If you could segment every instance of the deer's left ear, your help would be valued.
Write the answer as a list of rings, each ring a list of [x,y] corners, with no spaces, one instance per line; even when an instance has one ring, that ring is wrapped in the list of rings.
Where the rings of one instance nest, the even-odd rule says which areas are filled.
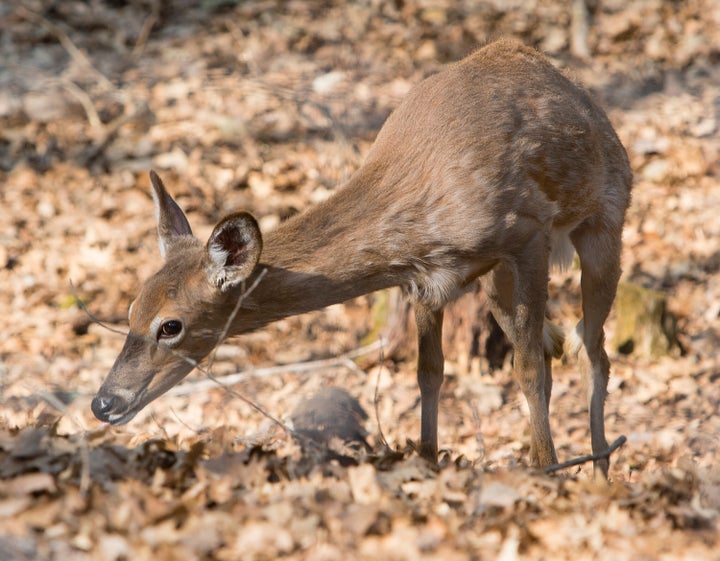
[[[207,243],[207,251],[210,263],[209,278],[211,283],[222,291],[230,289],[248,278],[259,261],[262,248],[262,238],[258,224],[253,216],[245,212],[239,212],[226,217],[215,227]]]
[[[161,255],[164,259],[169,251],[170,246],[181,236],[192,235],[191,228],[182,210],[168,193],[162,181],[155,171],[150,170],[150,177],[152,188],[152,194],[155,205],[159,245]]]

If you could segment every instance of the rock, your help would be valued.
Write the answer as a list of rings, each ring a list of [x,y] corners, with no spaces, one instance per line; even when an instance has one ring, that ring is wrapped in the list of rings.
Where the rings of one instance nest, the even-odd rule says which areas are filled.
[[[320,391],[310,398],[302,402],[293,412],[291,416],[295,431],[303,437],[319,443],[329,443],[331,439],[338,438],[347,443],[359,443],[368,449],[365,439],[368,434],[362,424],[369,417],[358,401],[342,388],[334,387],[328,387]]]

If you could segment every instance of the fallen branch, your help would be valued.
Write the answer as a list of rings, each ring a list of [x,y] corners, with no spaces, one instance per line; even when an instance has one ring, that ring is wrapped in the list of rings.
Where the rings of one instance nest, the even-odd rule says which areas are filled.
[[[620,436],[605,451],[598,453],[579,457],[565,462],[552,465],[545,468],[544,472],[549,474],[559,470],[578,465],[592,461],[596,461],[602,459],[609,459],[609,457],[613,452],[624,444],[628,439],[624,436]]]
[[[100,117],[88,93],[69,79],[60,80],[60,84],[70,93],[76,98],[83,108],[90,126],[94,129],[101,129],[103,125]]]
[[[152,114],[146,103],[142,102],[131,108],[125,106],[125,113],[106,125],[100,124],[96,131],[98,131],[95,142],[84,152],[83,157],[84,165],[89,167],[98,159],[105,150],[117,137],[122,127],[128,124],[136,122],[140,123],[149,122],[152,118]],[[131,103],[128,99],[127,104]],[[90,117],[88,120],[92,123]]]
[[[209,371],[205,371],[206,376],[209,378],[208,381],[221,388],[234,397],[242,401],[256,411],[273,422],[287,433],[293,436],[297,435],[293,428],[289,426],[256,403],[222,382]]]
[[[380,354],[379,365],[375,387],[373,401],[374,410],[378,429],[380,442],[384,445],[386,449],[390,449],[389,445],[382,429],[382,425],[380,417],[379,407],[380,397],[380,378],[382,374],[384,366],[384,350],[382,346],[380,348]],[[382,343],[382,339],[378,340]]]
[[[92,313],[80,296],[71,278],[69,280],[70,290],[75,299],[75,303],[81,311],[83,311],[92,322],[113,333],[126,337],[128,332],[113,327],[108,324]]]
[[[355,349],[339,356],[326,359],[294,363],[250,370],[211,379],[203,379],[192,382],[186,382],[169,390],[166,395],[182,396],[216,387],[219,385],[228,386],[247,380],[255,378],[265,378],[287,373],[297,373],[339,367],[353,368],[353,359],[375,352],[383,347],[383,341],[379,340],[366,346]]]
[[[214,362],[217,351],[221,343],[226,339],[232,324],[244,301],[257,287],[267,273],[267,269],[265,267],[258,275],[257,277],[250,287],[246,289],[243,283],[243,291],[237,301],[232,312],[228,318],[220,335],[217,339],[216,343],[209,357],[208,363],[206,367],[207,372],[210,373]]]
[[[25,6],[20,5],[17,9],[17,14],[24,19],[38,24],[55,37],[75,62],[88,71],[103,88],[110,90],[115,89],[111,81],[96,69],[88,57],[79,49],[75,45],[67,34],[57,25],[53,23],[46,18]]]
[[[136,61],[140,59],[153,28],[159,19],[160,13],[159,1],[152,2],[152,7],[150,15],[145,19],[137,40],[131,54],[131,58]]]

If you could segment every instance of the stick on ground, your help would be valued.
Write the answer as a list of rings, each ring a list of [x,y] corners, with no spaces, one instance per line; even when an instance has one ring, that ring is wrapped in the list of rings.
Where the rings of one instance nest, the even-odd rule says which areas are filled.
[[[600,453],[583,456],[564,462],[549,466],[544,469],[544,473],[552,473],[559,470],[589,462],[609,457],[612,453],[626,442],[627,438],[623,435],[617,439],[604,451]]]

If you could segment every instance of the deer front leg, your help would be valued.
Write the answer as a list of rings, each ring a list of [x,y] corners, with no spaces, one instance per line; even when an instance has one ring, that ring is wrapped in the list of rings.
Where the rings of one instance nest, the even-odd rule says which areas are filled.
[[[440,391],[443,379],[444,358],[442,348],[442,332],[443,310],[433,310],[423,303],[418,301],[415,306],[415,315],[418,333],[418,364],[417,371],[418,383],[421,395],[421,433],[419,453],[423,457],[433,462],[437,460],[438,446],[438,415]]]

